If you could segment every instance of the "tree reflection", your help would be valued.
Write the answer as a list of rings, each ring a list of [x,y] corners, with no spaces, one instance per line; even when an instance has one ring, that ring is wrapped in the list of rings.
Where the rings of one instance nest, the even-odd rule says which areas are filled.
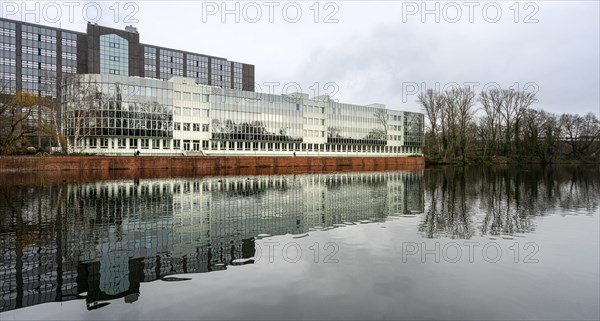
[[[581,211],[590,212],[598,209],[600,190],[600,169],[596,166],[592,167],[574,166],[560,166],[562,167],[520,168],[438,168],[426,171],[424,177],[426,202],[428,206],[418,230],[427,238],[446,237],[467,239],[477,235],[502,236],[533,232],[535,228],[535,217],[559,212],[563,215],[580,213]]]

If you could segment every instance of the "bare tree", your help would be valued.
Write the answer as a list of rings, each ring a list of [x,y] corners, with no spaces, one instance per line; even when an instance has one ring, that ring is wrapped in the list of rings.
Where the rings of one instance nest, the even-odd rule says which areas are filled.
[[[455,88],[450,90],[445,93],[446,99],[446,104],[448,111],[453,114],[453,123],[455,142],[456,153],[464,160],[466,159],[466,155],[468,142],[468,130],[473,117],[473,113],[474,99],[475,95],[471,87],[463,87],[461,88]]]
[[[488,152],[494,154],[497,150],[497,143],[500,137],[501,119],[502,91],[499,89],[490,89],[479,94],[478,101],[482,107],[483,115],[480,119],[479,136],[482,140],[484,144],[484,157],[488,156]]]
[[[512,147],[517,147],[518,152],[519,143],[518,140],[521,122],[521,120],[527,108],[528,108],[536,101],[535,94],[522,91],[517,91],[513,89],[504,89],[502,93],[501,115],[504,121],[504,155],[508,156],[516,150]]]
[[[525,114],[522,121],[522,137],[524,145],[524,150],[526,147],[527,153],[520,152],[525,155],[527,154],[538,157],[545,163],[550,163],[554,161],[558,155],[558,150],[560,139],[560,127],[555,115],[542,110],[528,109]]]
[[[596,141],[600,140],[600,123],[597,117],[593,113],[589,113],[584,116],[569,114],[563,114],[560,118],[560,124],[567,141],[571,148],[571,155],[577,158],[581,158],[587,155],[592,154],[591,156],[597,156],[597,150],[590,154],[590,149]]]
[[[38,106],[46,104],[45,99],[39,97],[25,92],[17,92],[13,94],[9,91],[8,86],[4,83],[0,83],[0,154],[10,154],[16,151],[17,147],[26,141],[27,135],[35,133],[39,129],[30,122],[31,117],[34,113]]]
[[[75,74],[68,74],[65,79],[63,90],[68,98],[63,103],[63,127],[67,136],[70,138],[69,147],[69,152],[81,151],[85,138],[95,134],[95,130],[100,119],[100,99],[102,95],[97,84],[85,75]]]
[[[445,102],[443,95],[438,93],[431,89],[430,89],[425,92],[421,92],[418,96],[417,102],[420,104],[428,121],[426,127],[430,138],[427,143],[428,150],[431,155],[432,149],[436,149],[438,155],[442,153],[442,147],[439,143],[440,130],[443,110]]]

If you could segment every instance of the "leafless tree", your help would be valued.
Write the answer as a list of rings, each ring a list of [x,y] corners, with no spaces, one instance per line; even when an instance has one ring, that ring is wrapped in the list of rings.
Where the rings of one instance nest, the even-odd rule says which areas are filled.
[[[484,145],[484,157],[488,157],[488,153],[495,153],[497,150],[497,142],[500,137],[501,121],[501,117],[502,91],[494,88],[486,91],[482,91],[478,97],[478,101],[481,105],[483,114],[480,120],[480,125],[478,128],[479,136],[482,140]]]
[[[560,125],[567,141],[571,148],[571,155],[577,158],[581,158],[590,153],[590,149],[600,138],[600,123],[597,117],[591,113],[586,114],[588,115],[583,116],[571,114],[563,114],[560,118]],[[591,156],[597,156],[598,150],[594,151]]]
[[[466,155],[468,143],[468,132],[472,120],[473,114],[474,99],[475,95],[471,87],[461,87],[452,89],[446,92],[445,95],[446,106],[449,113],[452,113],[452,126],[455,140],[456,156],[460,156],[464,162]]]
[[[63,103],[63,124],[66,134],[70,139],[69,148],[69,152],[81,151],[84,139],[95,133],[95,128],[99,126],[98,122],[100,118],[100,103],[101,93],[97,84],[85,75],[75,74],[70,74],[66,76],[63,89],[68,98]]]
[[[426,145],[431,155],[433,149],[437,155],[442,154],[442,147],[439,142],[441,122],[443,119],[442,115],[445,102],[443,95],[431,89],[420,93],[417,100],[424,112],[427,119],[426,129],[429,133],[428,137],[430,138]]]
[[[13,94],[9,89],[7,84],[3,82],[0,85],[0,154],[9,154],[15,152],[18,146],[26,141],[27,135],[35,133],[38,128],[29,121],[39,106],[47,104],[45,99],[39,97],[25,92],[17,92]]]

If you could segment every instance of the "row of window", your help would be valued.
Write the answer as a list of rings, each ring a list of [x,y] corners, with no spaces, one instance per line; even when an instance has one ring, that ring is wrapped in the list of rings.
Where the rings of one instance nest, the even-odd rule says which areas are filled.
[[[190,131],[201,132],[199,131],[205,132],[209,132],[209,124],[189,123],[185,123],[175,122],[174,125],[174,130],[177,131]]]
[[[57,57],[56,52],[55,50],[51,50],[39,48],[23,46],[22,49],[22,53],[25,54],[35,55],[51,57]],[[26,57],[24,54],[24,58]]]
[[[6,32],[1,31],[4,29],[0,29],[0,43],[12,44],[16,44],[16,39],[14,36],[2,35],[2,34]]]
[[[31,33],[23,31],[22,34],[22,39],[25,40],[31,40],[40,42],[44,42],[54,44],[56,43],[56,37],[54,36],[45,35],[41,34]]]
[[[174,95],[173,99],[177,100],[192,101],[196,101],[206,103],[210,102],[209,101],[209,95],[207,94],[193,93],[188,92],[174,91]]]
[[[323,144],[301,143],[254,142],[230,141],[185,140],[173,140],[173,147],[175,150],[196,151],[204,150],[235,151],[284,151],[297,152],[301,151],[314,152],[337,152],[341,153],[350,152],[381,153],[421,153],[421,149],[417,147],[395,146],[348,145],[340,144]]]
[[[310,113],[325,113],[325,109],[324,107],[312,106],[307,105],[305,106],[304,107],[304,111]]]
[[[304,137],[325,137],[325,131],[311,130],[304,130]]]
[[[151,148],[154,149],[170,149],[170,140],[168,139],[128,138],[119,138],[115,140],[111,140],[107,138],[90,138],[83,142],[84,147],[94,149],[98,147],[102,149],[114,148],[147,149]]]
[[[347,152],[384,153],[421,153],[421,149],[417,147],[395,146],[346,145],[340,144],[286,143],[226,141],[190,140],[179,140],[173,140],[173,149],[177,150],[192,151],[210,150],[249,151],[288,151],[293,152],[297,151],[320,152],[338,152],[342,153]],[[82,147],[93,149],[97,148],[106,149],[111,148],[128,149],[171,149],[171,139],[129,138],[120,138],[116,139],[102,138],[88,138],[81,143]]]
[[[204,117],[210,117],[210,111],[207,109],[192,108],[184,107],[183,108],[179,107],[174,107],[174,115],[177,116],[183,116]]]
[[[309,125],[319,125],[323,126],[325,125],[325,121],[324,119],[316,118],[304,117],[304,124]]]

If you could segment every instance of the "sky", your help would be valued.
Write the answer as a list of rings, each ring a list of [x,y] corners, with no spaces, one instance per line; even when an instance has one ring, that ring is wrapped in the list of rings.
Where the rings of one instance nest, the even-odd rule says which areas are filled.
[[[83,32],[88,21],[117,28],[133,25],[138,29],[142,43],[206,54],[255,65],[257,90],[279,94],[300,91],[311,96],[328,94],[340,102],[359,104],[381,103],[394,110],[421,111],[416,101],[418,92],[428,89],[446,90],[456,86],[472,86],[477,93],[486,88],[502,87],[535,92],[538,100],[534,107],[557,113],[594,113],[600,116],[600,1],[540,1],[536,2],[496,1],[269,1],[170,1],[158,0],[136,1],[17,1],[1,0],[0,16]]]

